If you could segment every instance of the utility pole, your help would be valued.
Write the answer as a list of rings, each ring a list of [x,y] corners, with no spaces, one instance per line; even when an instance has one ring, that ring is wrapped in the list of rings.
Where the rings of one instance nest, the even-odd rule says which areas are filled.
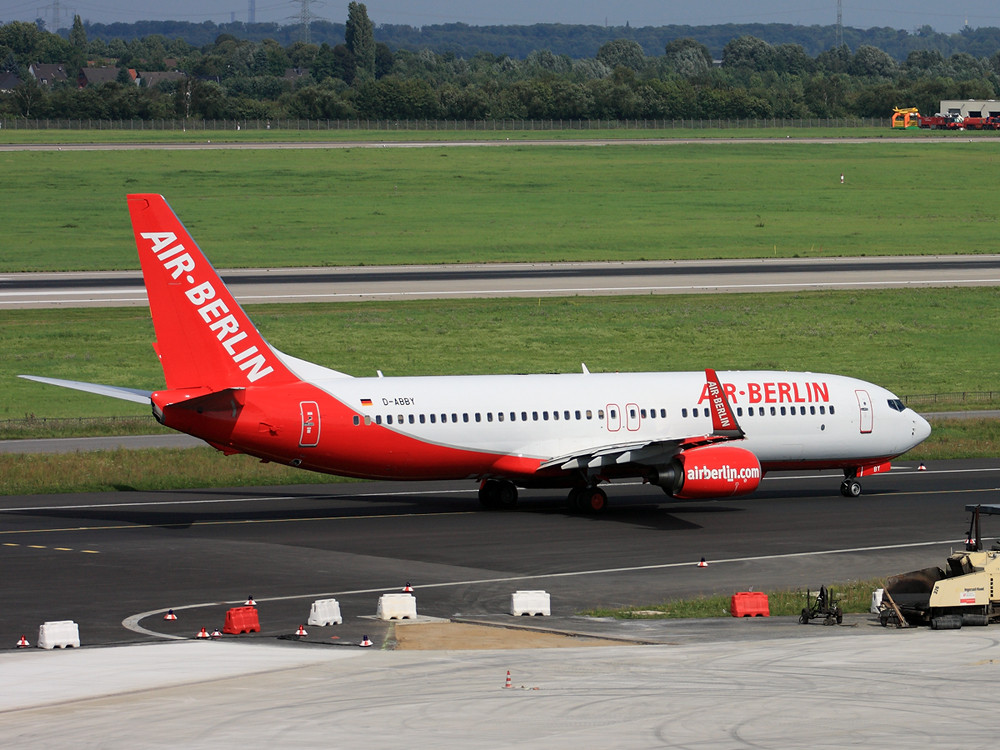
[[[297,16],[292,16],[291,19],[299,21],[300,27],[300,39],[303,43],[310,44],[310,26],[313,20],[319,18],[309,10],[311,5],[323,5],[322,0],[292,0],[293,4],[300,6],[300,10]]]
[[[68,20],[70,15],[68,10],[63,9],[59,0],[53,0],[51,4],[38,9],[39,17],[51,17],[51,28],[46,29],[53,33],[57,31],[64,17]]]
[[[836,47],[839,48],[843,45],[843,36],[842,13],[842,0],[837,0],[837,11],[836,34]]]

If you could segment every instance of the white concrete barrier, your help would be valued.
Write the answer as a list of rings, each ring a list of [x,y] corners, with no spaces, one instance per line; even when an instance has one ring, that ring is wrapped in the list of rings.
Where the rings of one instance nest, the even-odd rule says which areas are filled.
[[[870,612],[873,614],[879,614],[881,605],[883,598],[883,589],[880,588],[873,591],[871,601]]]
[[[416,598],[410,594],[398,593],[400,594],[383,594],[379,599],[376,617],[381,620],[404,619],[417,619]]]
[[[38,647],[50,650],[54,648],[80,647],[80,642],[78,625],[73,621],[49,621],[42,624],[39,629]]]
[[[326,626],[336,624],[342,624],[343,622],[339,603],[337,599],[324,599],[322,600],[317,600],[312,603],[307,624],[314,626]]]
[[[515,616],[526,615],[537,615],[550,616],[550,597],[548,593],[544,591],[516,591],[511,596],[511,614]]]

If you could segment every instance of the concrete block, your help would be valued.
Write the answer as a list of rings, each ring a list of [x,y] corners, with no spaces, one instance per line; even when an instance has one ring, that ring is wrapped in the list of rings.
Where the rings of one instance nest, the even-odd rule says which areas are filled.
[[[343,623],[340,607],[338,599],[329,599],[317,600],[312,603],[307,624],[314,626],[325,626]]]
[[[417,619],[416,598],[410,594],[400,593],[398,594],[383,594],[379,599],[376,617],[381,620],[404,619]]]
[[[78,624],[73,621],[47,621],[40,626],[37,646],[49,650],[55,648],[80,647],[79,629]]]
[[[516,591],[511,596],[511,614],[515,616],[526,615],[535,615],[550,616],[550,597],[548,593],[544,591]]]

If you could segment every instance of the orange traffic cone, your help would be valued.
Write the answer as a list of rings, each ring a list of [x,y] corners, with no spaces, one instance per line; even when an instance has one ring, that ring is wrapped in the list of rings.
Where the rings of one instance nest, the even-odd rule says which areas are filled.
[[[172,609],[171,609],[164,615],[163,619],[167,621],[174,621],[178,619],[176,615]]]
[[[200,639],[206,639],[210,637],[205,627],[203,627],[197,635],[196,637]]]
[[[511,674],[509,670],[508,670],[506,674],[506,679],[505,683],[504,688],[512,688]]]
[[[218,629],[214,629],[211,635],[212,639],[216,639],[221,638],[222,634]]]
[[[708,567],[708,563],[707,563],[705,558],[703,556],[698,564],[699,569],[700,568],[704,568]]]
[[[304,626],[300,624],[299,628],[298,629],[295,634],[296,636],[301,637],[306,636],[307,632],[304,628]]]
[[[922,461],[919,465],[917,470],[920,471],[926,471],[926,468],[924,463]]]
[[[364,635],[362,640],[359,645],[362,647],[369,647],[373,646],[373,642],[369,639],[368,635]]]
[[[23,634],[17,643],[17,648],[25,648],[31,646]]]
[[[248,596],[248,597],[244,604],[244,606],[256,606],[256,603],[252,594]]]
[[[412,593],[414,590],[411,585],[408,581],[404,587],[403,587],[402,591],[405,593]]]

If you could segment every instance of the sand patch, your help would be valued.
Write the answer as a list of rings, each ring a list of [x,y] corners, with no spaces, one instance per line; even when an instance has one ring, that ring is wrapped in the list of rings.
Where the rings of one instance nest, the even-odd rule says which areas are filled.
[[[397,625],[395,629],[396,648],[400,650],[481,650],[547,648],[566,648],[590,646],[621,646],[623,642],[592,637],[567,635],[519,629],[447,622],[443,623],[411,624]]]

